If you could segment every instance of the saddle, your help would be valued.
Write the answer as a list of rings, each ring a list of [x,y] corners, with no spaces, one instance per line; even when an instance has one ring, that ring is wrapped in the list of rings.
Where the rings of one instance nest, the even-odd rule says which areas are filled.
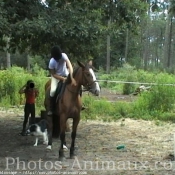
[[[61,99],[62,96],[64,92],[66,85],[65,81],[63,84],[63,81],[59,81],[57,87],[55,94],[55,102],[57,103],[59,99]]]

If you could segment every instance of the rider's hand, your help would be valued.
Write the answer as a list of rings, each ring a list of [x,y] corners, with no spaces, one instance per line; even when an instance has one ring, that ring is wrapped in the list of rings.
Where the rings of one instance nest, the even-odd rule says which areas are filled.
[[[64,77],[62,81],[63,81],[63,84],[65,82],[67,78]]]
[[[76,86],[77,84],[74,78],[72,78],[72,80],[71,85]]]

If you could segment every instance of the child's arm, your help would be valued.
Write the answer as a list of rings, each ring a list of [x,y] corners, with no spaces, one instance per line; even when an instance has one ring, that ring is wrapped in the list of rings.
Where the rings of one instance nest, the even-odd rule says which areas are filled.
[[[25,93],[26,85],[25,85],[19,90],[19,94],[21,94]]]
[[[35,89],[35,97],[38,97],[39,96],[39,92],[38,89]]]

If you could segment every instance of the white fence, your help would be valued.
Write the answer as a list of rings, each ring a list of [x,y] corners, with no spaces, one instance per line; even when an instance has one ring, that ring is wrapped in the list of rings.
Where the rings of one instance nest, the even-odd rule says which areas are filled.
[[[133,82],[121,81],[107,80],[98,80],[98,82],[102,82],[111,83],[115,83],[122,84],[120,83],[125,84],[133,84],[146,85],[160,85],[171,86],[175,86],[175,84],[165,84],[161,83],[163,84],[153,83],[149,83],[137,82]]]

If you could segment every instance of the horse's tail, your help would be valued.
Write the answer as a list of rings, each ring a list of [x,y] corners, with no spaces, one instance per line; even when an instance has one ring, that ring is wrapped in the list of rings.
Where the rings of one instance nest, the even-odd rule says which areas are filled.
[[[50,79],[46,82],[45,87],[45,93],[47,90],[51,85],[51,79]]]

